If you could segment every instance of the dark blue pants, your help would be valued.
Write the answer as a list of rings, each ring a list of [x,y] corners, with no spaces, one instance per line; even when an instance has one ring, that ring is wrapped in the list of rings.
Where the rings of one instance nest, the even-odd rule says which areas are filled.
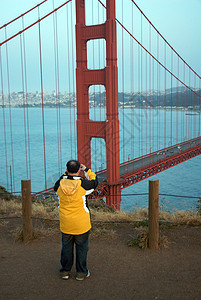
[[[66,234],[62,233],[62,242],[61,259],[61,263],[62,267],[60,271],[62,272],[65,271],[70,271],[73,265],[74,259],[74,243],[76,247],[76,271],[80,273],[86,273],[88,272],[87,265],[87,257],[89,238],[89,233],[90,231],[86,232],[86,233],[78,235],[74,235]]]

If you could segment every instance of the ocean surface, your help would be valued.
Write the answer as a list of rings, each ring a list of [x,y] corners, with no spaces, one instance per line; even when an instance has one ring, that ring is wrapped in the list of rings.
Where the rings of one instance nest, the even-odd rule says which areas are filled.
[[[21,180],[31,179],[32,193],[37,192],[45,189],[45,168],[46,172],[47,188],[52,186],[59,177],[65,170],[66,163],[69,159],[76,158],[76,123],[73,121],[76,115],[75,109],[63,108],[59,110],[52,108],[46,108],[44,111],[44,122],[41,108],[31,108],[27,111],[22,108],[1,109],[0,128],[1,139],[0,140],[0,185],[5,187],[10,191],[20,194],[21,188]],[[119,109],[120,128],[120,158],[121,162],[144,154],[151,149],[151,152],[164,148],[165,144],[170,146],[170,120],[178,120],[173,122],[172,139],[173,143],[182,142],[182,137],[186,131],[187,139],[195,137],[191,133],[199,133],[199,116],[186,116],[185,111],[166,111],[161,109],[160,112],[156,110],[143,110],[137,109],[134,114],[130,109],[125,109],[123,115],[123,110]],[[198,198],[201,197],[201,180],[200,176],[201,156],[198,156],[172,168],[123,190],[122,194],[121,209],[125,211],[131,211],[137,207],[147,208],[148,204],[148,190],[149,180],[159,180],[160,205],[165,209],[171,211],[175,209],[183,210],[190,209],[196,209]],[[106,166],[105,157],[105,147],[104,140],[92,139],[92,170],[98,171]],[[105,109],[93,109],[90,110],[90,118],[97,120],[104,120],[105,113]],[[191,118],[187,129],[184,121]],[[163,137],[165,129],[166,135],[165,143]],[[166,125],[164,125],[164,117],[166,121]],[[6,126],[4,131],[4,122]],[[151,144],[147,143],[151,140]],[[123,143],[125,147],[121,147]]]

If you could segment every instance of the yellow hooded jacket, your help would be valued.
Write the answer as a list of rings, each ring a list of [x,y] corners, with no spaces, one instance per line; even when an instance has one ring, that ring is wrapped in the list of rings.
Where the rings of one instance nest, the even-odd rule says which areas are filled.
[[[90,214],[87,206],[86,197],[88,194],[92,193],[98,184],[98,181],[95,173],[93,173],[90,169],[86,168],[85,171],[85,175],[88,179],[83,178],[78,176],[71,176],[66,174],[62,175],[60,179],[55,183],[54,189],[57,193],[59,198],[59,208],[60,228],[61,232],[66,234],[77,235],[82,234],[90,230],[91,228]]]

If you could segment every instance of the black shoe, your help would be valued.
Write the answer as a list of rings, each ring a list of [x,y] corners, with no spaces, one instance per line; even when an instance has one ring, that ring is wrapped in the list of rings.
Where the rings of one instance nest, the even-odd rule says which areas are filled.
[[[89,277],[90,276],[90,272],[89,269],[87,273],[77,273],[76,276],[76,280],[80,281],[84,280],[84,279]]]
[[[69,279],[70,277],[70,272],[68,271],[62,271],[64,272],[60,272],[60,277],[65,280]]]

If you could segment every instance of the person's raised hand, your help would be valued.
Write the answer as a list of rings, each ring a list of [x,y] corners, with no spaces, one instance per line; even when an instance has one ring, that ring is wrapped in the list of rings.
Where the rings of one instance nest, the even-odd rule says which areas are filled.
[[[80,170],[85,171],[86,167],[85,165],[81,164],[80,166]]]

